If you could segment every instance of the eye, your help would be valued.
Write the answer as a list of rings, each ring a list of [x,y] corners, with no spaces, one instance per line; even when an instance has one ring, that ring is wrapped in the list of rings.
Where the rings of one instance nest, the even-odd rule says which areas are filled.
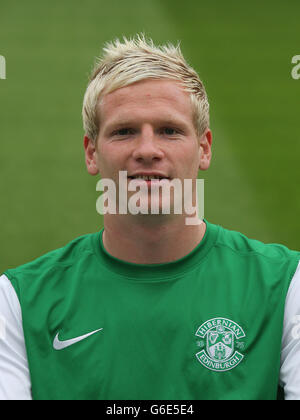
[[[170,127],[164,127],[164,129],[163,127],[161,131],[162,133],[163,134],[169,136],[173,136],[179,134],[179,131],[177,129]]]
[[[175,134],[175,130],[171,128],[165,128],[165,133],[169,135],[171,135]]]
[[[113,136],[127,136],[133,134],[133,130],[129,128],[122,128],[118,130],[117,130],[112,133]]]

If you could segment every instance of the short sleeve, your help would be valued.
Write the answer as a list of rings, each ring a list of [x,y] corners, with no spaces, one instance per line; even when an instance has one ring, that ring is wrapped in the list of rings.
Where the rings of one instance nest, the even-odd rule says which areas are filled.
[[[284,388],[285,400],[300,400],[300,262],[290,285],[286,300],[285,308],[284,325],[282,344],[281,360],[280,381],[280,385]]]
[[[30,378],[22,322],[22,317],[20,304],[15,290],[6,276],[2,275],[0,278],[0,400],[32,400]]]

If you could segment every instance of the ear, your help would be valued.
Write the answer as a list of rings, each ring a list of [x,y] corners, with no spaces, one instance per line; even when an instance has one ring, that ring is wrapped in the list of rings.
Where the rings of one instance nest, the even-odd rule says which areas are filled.
[[[85,160],[88,173],[93,176],[98,174],[99,170],[97,166],[96,145],[96,143],[86,136],[84,136],[84,138]]]
[[[199,169],[202,170],[206,170],[209,168],[211,160],[212,154],[211,147],[212,149],[212,133],[210,129],[206,129],[199,141],[199,160],[200,158]]]

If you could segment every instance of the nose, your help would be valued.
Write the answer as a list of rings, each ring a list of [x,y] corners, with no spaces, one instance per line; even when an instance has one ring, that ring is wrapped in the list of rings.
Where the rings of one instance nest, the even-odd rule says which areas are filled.
[[[143,161],[150,164],[153,160],[159,160],[164,157],[164,153],[152,127],[152,126],[148,125],[144,125],[139,136],[137,136],[132,155],[134,159],[139,161]]]

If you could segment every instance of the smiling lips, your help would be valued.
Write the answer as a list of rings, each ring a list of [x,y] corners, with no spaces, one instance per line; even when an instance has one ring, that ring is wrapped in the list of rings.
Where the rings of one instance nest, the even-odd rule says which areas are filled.
[[[170,178],[161,173],[155,172],[151,173],[139,173],[128,176],[129,179],[139,179],[144,180],[148,182],[151,181],[167,179],[171,179]]]
[[[136,176],[128,176],[129,181],[130,181],[134,180],[136,185],[144,184],[145,182],[150,191],[152,185],[160,185],[170,181],[170,178],[166,177],[158,176],[146,176],[138,175]]]

